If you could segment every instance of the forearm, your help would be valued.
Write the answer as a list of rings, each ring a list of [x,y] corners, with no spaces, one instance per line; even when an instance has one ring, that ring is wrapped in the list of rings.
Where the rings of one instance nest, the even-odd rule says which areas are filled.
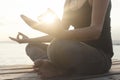
[[[54,37],[58,38],[65,39],[70,39],[84,41],[93,40],[98,39],[101,33],[101,29],[100,31],[99,27],[95,27],[89,26],[85,28],[81,28],[72,30],[64,30],[63,32],[59,33]]]
[[[35,38],[30,38],[26,41],[29,43],[38,43],[39,42],[44,43],[49,42],[54,38],[52,36],[46,35],[48,36],[44,36]]]

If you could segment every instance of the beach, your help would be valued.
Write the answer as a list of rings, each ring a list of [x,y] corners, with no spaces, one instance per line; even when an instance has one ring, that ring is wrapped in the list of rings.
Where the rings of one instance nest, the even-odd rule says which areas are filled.
[[[30,58],[26,55],[25,50],[25,46],[28,44],[19,44],[15,42],[0,42],[0,66],[9,65],[25,65],[29,64],[30,65],[34,63],[30,60]],[[120,60],[120,45],[113,45],[114,54],[113,59],[117,59]]]

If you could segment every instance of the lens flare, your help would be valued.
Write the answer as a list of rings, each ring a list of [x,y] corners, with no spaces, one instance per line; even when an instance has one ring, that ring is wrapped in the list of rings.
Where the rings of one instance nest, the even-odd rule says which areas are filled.
[[[52,14],[47,14],[43,19],[44,22],[49,23],[53,23],[55,19],[55,16]]]
[[[40,22],[44,22],[45,23],[50,24],[54,23],[55,19],[55,15],[53,13],[47,12],[48,13],[44,14],[43,15],[38,17],[38,19]]]

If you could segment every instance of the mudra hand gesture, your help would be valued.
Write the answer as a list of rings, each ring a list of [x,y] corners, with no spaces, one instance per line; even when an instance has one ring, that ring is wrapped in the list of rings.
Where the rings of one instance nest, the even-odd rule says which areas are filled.
[[[22,33],[18,32],[17,37],[16,38],[10,37],[9,36],[10,39],[19,43],[26,43],[29,38],[30,37],[28,37]]]
[[[21,17],[25,22],[27,24],[32,28],[39,31],[43,32],[52,36],[56,36],[56,34],[63,31],[62,25],[60,19],[58,17],[52,10],[48,9],[49,10],[40,16],[39,17],[40,21],[39,19],[39,22],[37,22],[23,15],[21,15]],[[46,15],[47,17],[47,13],[48,15],[49,13],[53,15],[54,15],[54,22],[50,23],[49,23],[45,21],[41,19],[45,17],[47,18]],[[49,18],[49,17],[48,16],[48,18]]]

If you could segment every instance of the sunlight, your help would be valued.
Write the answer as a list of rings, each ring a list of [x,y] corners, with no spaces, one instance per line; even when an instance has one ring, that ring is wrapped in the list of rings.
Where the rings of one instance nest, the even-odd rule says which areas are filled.
[[[53,12],[47,11],[46,13],[38,17],[38,19],[41,23],[41,20],[44,24],[45,23],[49,24],[54,23],[56,15],[55,17],[55,14],[51,13]]]
[[[21,21],[20,15],[23,14],[27,16],[28,16],[34,20],[38,21],[39,20],[38,16],[39,16],[43,13],[49,8],[52,9],[59,18],[60,20],[62,17],[63,12],[64,0],[11,0],[13,1],[5,0],[0,0],[0,7],[1,11],[0,20],[0,25],[5,27],[0,27],[0,35],[3,37],[0,37],[0,41],[9,40],[8,36],[13,35],[11,36],[16,36],[17,31],[18,32],[22,32],[26,34],[31,37],[43,36],[44,34],[35,30],[31,29],[32,28],[26,27],[26,26],[22,20]],[[43,21],[47,23],[49,23],[49,24],[54,22],[54,16],[50,14],[48,14],[44,19]],[[6,3],[7,2],[9,3]]]
[[[54,15],[50,14],[49,14],[47,15],[43,18],[43,20],[44,22],[49,23],[53,23],[55,19]]]

